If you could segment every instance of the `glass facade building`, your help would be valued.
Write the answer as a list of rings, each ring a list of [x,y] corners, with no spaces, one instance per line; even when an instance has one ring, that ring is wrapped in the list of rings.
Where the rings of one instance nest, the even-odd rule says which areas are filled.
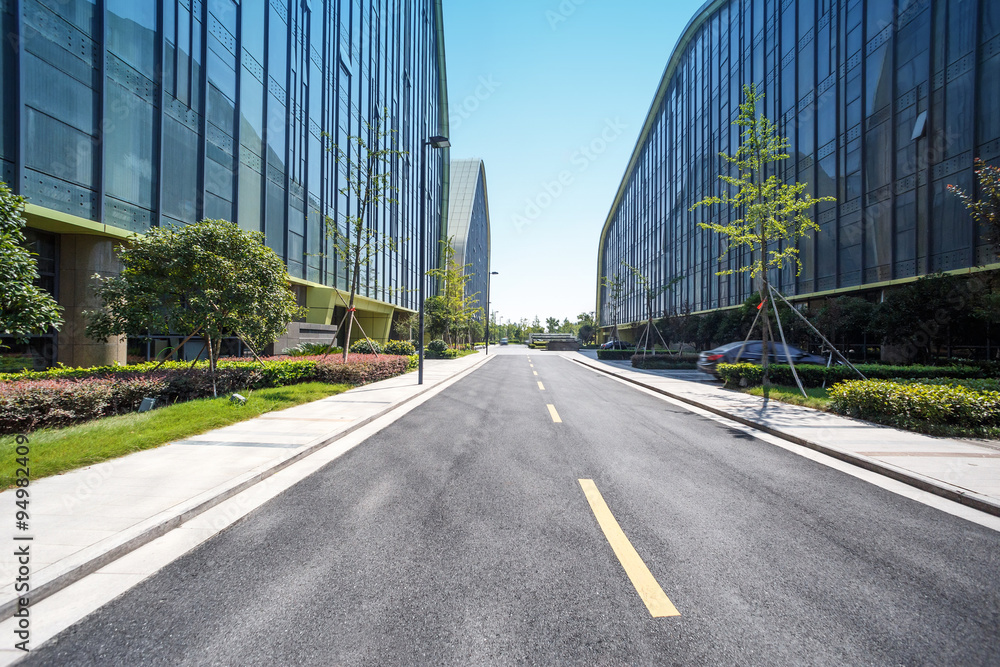
[[[461,266],[465,266],[465,273],[471,277],[466,284],[466,296],[475,295],[477,306],[485,311],[489,285],[490,263],[490,228],[485,166],[481,159],[461,159],[451,161],[450,178],[449,218],[448,230],[455,250],[455,261]]]
[[[0,78],[4,92],[0,113],[0,177],[26,198],[29,227],[57,235],[53,261],[67,270],[113,271],[113,259],[72,256],[68,237],[84,235],[114,241],[157,225],[189,223],[209,217],[236,221],[244,229],[264,232],[266,243],[284,259],[311,323],[336,324],[343,306],[335,288],[347,289],[347,272],[339,265],[324,229],[325,218],[340,221],[356,211],[356,202],[343,194],[345,170],[333,145],[357,153],[348,136],[370,137],[367,123],[379,120],[405,154],[392,165],[394,200],[369,215],[381,233],[397,240],[396,247],[374,258],[363,277],[359,313],[370,336],[386,338],[394,312],[417,309],[421,143],[431,135],[447,134],[447,105],[441,0],[0,0],[0,21],[6,38],[0,50]],[[449,157],[447,149],[427,151],[428,258],[432,267],[438,259],[438,240],[446,236]],[[68,318],[59,345],[80,329],[72,310],[79,304],[63,289]]]
[[[736,174],[718,154],[736,154],[740,136],[735,120],[744,84],[754,83],[766,95],[760,109],[791,142],[790,158],[779,164],[777,174],[787,182],[808,183],[807,194],[836,197],[836,203],[822,203],[811,212],[822,230],[800,243],[801,273],[786,269],[770,274],[784,294],[805,299],[832,294],[878,289],[934,272],[992,268],[993,255],[959,199],[945,190],[949,183],[973,191],[973,157],[992,162],[1000,157],[1000,2],[985,0],[712,0],[704,5],[686,27],[668,63],[604,227],[599,246],[597,301],[601,327],[611,326],[607,290],[600,285],[602,276],[628,276],[622,260],[638,268],[658,286],[681,276],[676,288],[661,295],[654,308],[658,315],[705,311],[742,304],[754,291],[746,274],[719,276],[716,272],[745,265],[747,256],[725,252],[725,240],[716,233],[698,227],[698,222],[726,222],[736,216],[719,206],[690,209],[699,199],[722,192],[718,174]],[[636,322],[646,315],[636,291],[623,304],[619,322]]]

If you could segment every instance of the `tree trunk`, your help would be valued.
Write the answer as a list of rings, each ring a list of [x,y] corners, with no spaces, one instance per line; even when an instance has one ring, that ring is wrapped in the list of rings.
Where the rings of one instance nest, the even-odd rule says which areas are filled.
[[[209,367],[212,386],[212,393],[213,397],[218,397],[217,390],[215,368],[215,350],[212,338],[210,334],[205,334],[205,348],[209,356]]]
[[[769,354],[770,348],[769,343],[771,338],[769,313],[770,303],[767,294],[769,293],[767,277],[762,277],[763,287],[761,291],[763,316],[762,328],[762,381],[764,396],[766,400],[769,395],[770,382],[769,373]]]
[[[354,294],[352,290],[350,299],[346,321],[347,326],[342,354],[342,360],[346,362],[348,358],[348,356],[352,326],[354,319],[354,314],[353,310],[354,306]]]

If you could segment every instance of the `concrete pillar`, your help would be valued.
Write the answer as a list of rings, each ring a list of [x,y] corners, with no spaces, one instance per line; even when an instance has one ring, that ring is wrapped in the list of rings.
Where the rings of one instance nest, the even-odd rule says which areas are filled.
[[[370,338],[384,345],[388,340],[392,319],[392,310],[390,309],[386,312],[363,311],[359,309],[356,313],[357,317],[357,322],[351,332],[351,342],[364,339],[366,334]],[[360,329],[364,330],[363,334]]]
[[[121,364],[126,364],[126,338],[111,338],[104,343],[87,338],[85,334],[86,321],[82,314],[84,310],[94,310],[101,304],[94,291],[94,273],[106,276],[118,275],[122,268],[114,252],[114,240],[99,236],[64,234],[60,236],[59,279],[59,302],[64,308],[64,324],[58,335],[57,361],[71,367],[86,367],[111,364],[116,361]]]

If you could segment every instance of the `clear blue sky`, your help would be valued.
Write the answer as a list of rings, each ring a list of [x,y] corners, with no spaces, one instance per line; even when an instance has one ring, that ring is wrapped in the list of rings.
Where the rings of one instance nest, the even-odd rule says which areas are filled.
[[[493,288],[490,305],[503,319],[570,318],[595,308],[596,263],[599,234],[663,72],[680,32],[702,4],[699,0],[443,0],[453,158],[482,158],[486,165],[492,240]]]

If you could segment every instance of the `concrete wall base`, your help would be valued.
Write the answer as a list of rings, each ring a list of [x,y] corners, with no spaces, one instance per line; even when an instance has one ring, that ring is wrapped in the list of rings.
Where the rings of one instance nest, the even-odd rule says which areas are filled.
[[[65,322],[58,335],[58,347],[56,361],[71,367],[86,367],[116,363],[125,364],[127,348],[125,338],[112,338],[105,342],[95,341],[85,336],[86,320],[82,312],[97,309],[101,304],[94,291],[95,284],[94,273],[106,277],[120,275],[121,266],[114,252],[115,240],[104,237],[88,235],[64,234],[60,236],[59,277],[59,303],[63,306]]]

